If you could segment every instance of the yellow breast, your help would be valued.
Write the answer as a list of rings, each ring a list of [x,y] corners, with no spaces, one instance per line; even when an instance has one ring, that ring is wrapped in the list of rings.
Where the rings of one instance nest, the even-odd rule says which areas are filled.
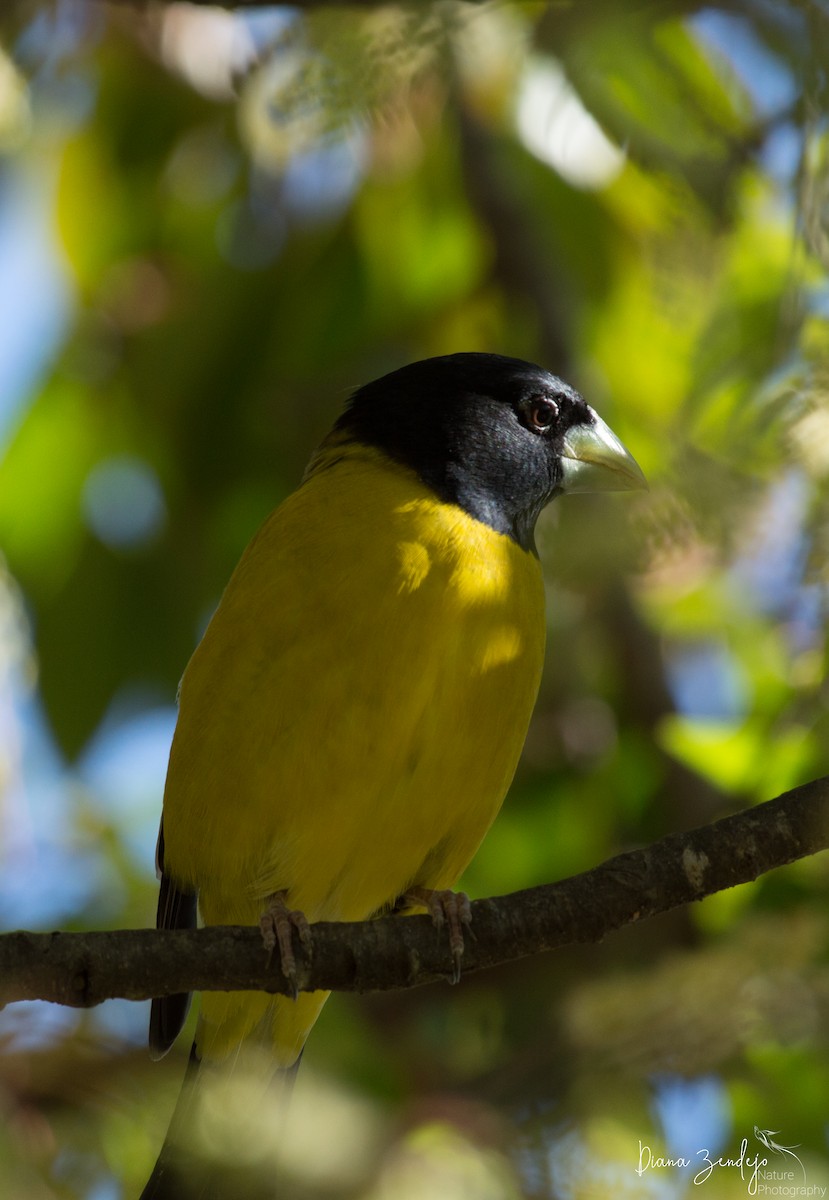
[[[319,466],[264,525],[246,551],[182,680],[180,710],[165,794],[164,821],[167,868],[181,883],[199,888],[203,918],[210,923],[256,922],[266,897],[280,890],[311,919],[361,920],[390,904],[410,886],[450,887],[470,860],[500,806],[514,772],[535,700],[544,652],[543,586],[538,561],[507,538],[434,497],[411,473],[361,446]]]

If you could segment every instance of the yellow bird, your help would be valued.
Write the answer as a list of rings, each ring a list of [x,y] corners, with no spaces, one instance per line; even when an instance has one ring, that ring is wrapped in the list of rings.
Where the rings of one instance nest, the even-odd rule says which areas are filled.
[[[260,925],[291,970],[290,924],[305,932],[305,921],[357,921],[415,902],[448,919],[451,948],[458,958],[468,909],[448,892],[471,859],[502,804],[521,752],[541,676],[545,641],[544,590],[533,535],[540,510],[562,492],[646,487],[634,458],[575,390],[538,366],[493,354],[462,353],[413,363],[359,389],[312,459],[299,488],[269,517],[249,544],[183,677],[165,791],[159,847],[159,928],[193,926],[198,909],[204,924]],[[210,993],[204,994],[190,1066],[229,1058],[247,1037],[268,1042],[276,1068],[294,1065],[328,994]],[[167,1051],[184,1023],[188,997],[169,997],[153,1002],[149,1042],[156,1058]],[[174,1148],[165,1146],[142,1200],[180,1195]]]

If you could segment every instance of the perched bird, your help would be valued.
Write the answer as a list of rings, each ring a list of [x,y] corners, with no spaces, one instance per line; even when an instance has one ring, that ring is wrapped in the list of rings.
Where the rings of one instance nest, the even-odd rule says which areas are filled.
[[[205,924],[261,925],[267,941],[277,944],[287,973],[292,966],[291,925],[307,936],[307,922],[359,920],[418,903],[448,920],[451,952],[459,958],[468,908],[450,892],[499,810],[516,768],[539,685],[545,644],[544,591],[533,531],[541,509],[562,492],[631,489],[647,486],[634,459],[578,392],[539,366],[493,354],[461,353],[413,363],[359,389],[314,455],[299,488],[268,518],[246,549],[184,674],[164,796],[159,848],[161,929],[191,926],[199,910]],[[328,994],[210,993],[203,995],[190,1069],[231,1056],[251,1036],[268,1043],[276,1068],[294,1065]],[[173,996],[152,1003],[150,1049],[158,1058],[169,1048],[185,1021],[187,998]],[[143,1199],[180,1195],[173,1152],[164,1150]]]

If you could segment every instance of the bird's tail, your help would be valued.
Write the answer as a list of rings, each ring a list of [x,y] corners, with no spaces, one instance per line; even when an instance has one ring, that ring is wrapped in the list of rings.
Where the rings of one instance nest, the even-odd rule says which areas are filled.
[[[139,1200],[274,1200],[279,1190],[278,1182],[271,1171],[246,1168],[242,1163],[217,1160],[207,1163],[198,1151],[199,1139],[194,1136],[198,1124],[199,1100],[197,1089],[200,1074],[206,1070],[210,1076],[217,1068],[209,1063],[204,1068],[194,1040],[182,1086],[160,1154]],[[271,1078],[269,1111],[276,1116],[275,1124],[269,1128],[268,1136],[278,1137],[286,1116],[291,1093],[302,1053],[290,1068],[280,1070]],[[216,1079],[203,1080],[208,1091]]]
[[[182,1148],[186,1140],[185,1134],[193,1102],[193,1093],[201,1063],[194,1040],[184,1079],[160,1153],[147,1184],[141,1194],[140,1200],[199,1200],[204,1192],[194,1190],[194,1181],[185,1164]]]

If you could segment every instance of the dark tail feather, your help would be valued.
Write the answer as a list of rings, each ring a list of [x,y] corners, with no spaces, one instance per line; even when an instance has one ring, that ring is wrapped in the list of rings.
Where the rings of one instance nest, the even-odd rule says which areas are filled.
[[[255,1173],[251,1176],[241,1167],[220,1168],[206,1173],[205,1164],[188,1149],[188,1124],[201,1062],[194,1041],[182,1086],[159,1157],[139,1200],[275,1200],[279,1187],[278,1180],[272,1177],[263,1178]],[[290,1068],[278,1072],[274,1083],[278,1083],[281,1114],[278,1125],[284,1121],[301,1059],[302,1053]]]
[[[292,1066],[280,1069],[276,1074],[275,1079],[280,1088],[283,1114],[287,1113],[296,1079],[304,1052],[304,1046]]]
[[[151,1175],[141,1195],[140,1200],[197,1200],[201,1193],[194,1190],[183,1160],[178,1151],[178,1145],[183,1141],[181,1134],[187,1121],[193,1090],[200,1067],[195,1041],[192,1046],[185,1076],[162,1148]]]

